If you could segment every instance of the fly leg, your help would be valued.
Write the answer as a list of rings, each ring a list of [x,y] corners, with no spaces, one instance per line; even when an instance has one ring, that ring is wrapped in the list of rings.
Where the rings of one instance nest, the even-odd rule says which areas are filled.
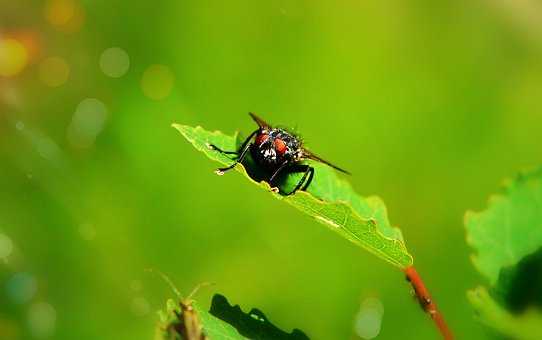
[[[285,193],[285,197],[293,194],[300,189],[304,191],[306,190],[312,181],[314,174],[314,168],[308,165],[299,165],[291,171],[296,172],[304,172],[303,176],[292,191],[288,193]]]
[[[237,164],[242,162],[246,156],[248,152],[250,146],[250,142],[253,137],[261,130],[257,129],[249,135],[245,141],[243,143],[239,151],[234,153],[239,155],[238,159],[231,165],[227,167],[219,168],[214,172],[219,175],[223,175],[226,172],[234,168]],[[216,148],[216,146],[212,146],[212,144],[208,144],[212,147]],[[223,150],[217,149],[218,151],[222,151]]]
[[[223,150],[214,144],[208,143],[207,142],[207,147],[212,150],[220,152],[220,153],[229,155],[232,154],[237,155],[240,154],[236,151],[227,151]]]
[[[288,166],[289,162],[287,161],[286,161],[280,165],[273,173],[271,177],[269,178],[268,182],[272,187],[272,191],[277,192],[278,194],[279,189],[275,187],[273,187],[273,183],[275,179],[281,171],[282,171]]]

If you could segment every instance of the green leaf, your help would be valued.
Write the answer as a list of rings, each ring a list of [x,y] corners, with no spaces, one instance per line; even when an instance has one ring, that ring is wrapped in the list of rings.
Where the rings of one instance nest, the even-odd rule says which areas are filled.
[[[193,300],[192,305],[198,317],[203,329],[203,333],[207,336],[209,340],[245,340],[248,338],[242,337],[235,328],[227,323],[213,316],[204,310]],[[167,307],[165,311],[159,311],[160,320],[158,324],[155,340],[194,340],[192,339],[185,339],[178,333],[176,329],[181,322],[178,317],[178,315],[182,315],[180,304],[170,299],[167,302]]]
[[[467,242],[478,252],[472,258],[477,269],[488,278],[492,285],[496,283],[501,269],[517,264],[523,257],[534,252],[542,246],[542,168],[537,170],[519,175],[516,179],[507,183],[502,194],[492,196],[487,210],[478,213],[468,212],[465,217],[465,223],[467,231]]]
[[[215,294],[212,299],[211,307],[209,313],[202,309],[197,302],[192,300],[182,302],[186,305],[188,304],[193,307],[203,331],[204,336],[210,340],[244,340],[248,339],[257,340],[310,340],[302,331],[295,329],[290,333],[283,331],[271,323],[261,311],[253,308],[250,312],[244,313],[238,305],[232,306],[224,296],[219,294]],[[157,329],[156,340],[201,340],[199,339],[184,339],[178,330],[183,328],[183,312],[180,303],[176,303],[171,299],[167,301],[167,306],[166,311],[159,311],[160,319]]]
[[[533,307],[542,308],[542,247],[536,252],[525,257],[516,265],[504,268],[501,270],[497,284],[492,291],[493,294],[498,300],[502,304],[510,311],[514,313],[520,313],[528,308]]]
[[[521,174],[515,180],[507,182],[502,193],[491,197],[488,209],[479,213],[467,212],[465,219],[468,243],[478,252],[471,257],[477,269],[490,280],[490,290],[480,287],[467,293],[467,297],[475,310],[481,322],[492,328],[502,335],[516,339],[540,339],[542,332],[542,315],[540,311],[542,304],[542,168]]]
[[[338,177],[335,171],[324,165],[317,163],[312,164],[315,169],[315,176],[307,191],[298,191],[295,195],[284,196],[272,191],[270,186],[259,173],[253,162],[249,159],[246,167],[240,164],[236,166],[236,170],[243,174],[248,179],[270,193],[276,198],[285,202],[306,213],[347,239],[394,265],[403,268],[412,265],[413,261],[412,257],[408,252],[404,243],[399,229],[391,226],[387,216],[386,207],[380,198],[374,196],[366,198],[357,195],[348,183]],[[211,159],[225,165],[232,165],[232,160],[227,156],[208,147],[209,142],[225,150],[236,150],[239,144],[238,135],[228,136],[219,131],[211,132],[205,130],[201,127],[192,127],[184,125],[172,124],[198,150],[202,152]],[[299,178],[299,174],[290,174],[282,181],[281,188],[292,188]]]
[[[274,325],[269,321],[263,312],[255,308],[251,309],[248,313],[244,313],[241,309],[239,305],[230,305],[227,299],[222,295],[216,293],[213,297],[211,307],[209,313],[218,318],[234,326],[242,335],[254,340],[264,340],[268,339],[279,340],[309,340],[308,336],[298,329],[295,329],[290,333],[285,332]]]
[[[468,292],[467,297],[476,312],[478,320],[487,326],[492,328],[501,334],[507,335],[510,338],[524,340],[540,340],[542,333],[542,314],[538,311],[534,309],[530,309],[518,316],[511,313],[502,307],[495,301],[484,287],[479,287]]]

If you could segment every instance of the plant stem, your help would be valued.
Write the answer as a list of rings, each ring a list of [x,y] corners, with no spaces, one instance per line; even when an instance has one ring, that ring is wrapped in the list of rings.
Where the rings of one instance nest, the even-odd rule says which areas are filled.
[[[404,269],[407,280],[411,283],[419,303],[423,310],[430,315],[434,322],[437,327],[445,340],[452,340],[453,336],[444,319],[442,314],[439,311],[435,303],[431,297],[421,278],[413,266],[410,266]]]

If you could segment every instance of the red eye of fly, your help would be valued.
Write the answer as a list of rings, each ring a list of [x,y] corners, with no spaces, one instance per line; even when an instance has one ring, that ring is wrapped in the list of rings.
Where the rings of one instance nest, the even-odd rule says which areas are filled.
[[[278,138],[277,137],[274,141],[275,148],[276,152],[282,155],[286,152],[287,148],[287,147],[283,140]]]
[[[256,140],[255,141],[257,145],[260,145],[264,143],[269,137],[269,135],[265,133],[261,133],[256,136]]]

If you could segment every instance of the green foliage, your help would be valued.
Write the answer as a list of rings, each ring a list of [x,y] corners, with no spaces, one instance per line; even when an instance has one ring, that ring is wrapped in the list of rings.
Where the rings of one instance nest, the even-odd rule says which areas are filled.
[[[523,257],[536,251],[542,244],[542,169],[519,175],[515,180],[506,184],[503,194],[491,196],[488,210],[479,213],[467,212],[465,219],[467,231],[467,241],[477,251],[477,255],[473,257],[473,261],[478,270],[490,279],[492,285],[497,281],[500,270],[505,267],[517,264]]]
[[[413,263],[412,256],[408,253],[399,229],[391,226],[387,216],[386,207],[380,198],[374,196],[366,198],[357,195],[348,183],[338,177],[335,171],[322,164],[313,164],[316,172],[314,179],[306,192],[300,191],[293,195],[285,196],[275,193],[267,182],[260,176],[256,167],[248,159],[246,167],[240,164],[235,168],[253,182],[269,192],[276,198],[285,202],[306,213],[347,239],[362,247],[388,262],[401,268],[407,267]],[[209,142],[225,150],[235,150],[238,145],[238,135],[228,136],[218,131],[212,132],[207,131],[200,127],[196,127],[174,124],[173,126],[198,150],[202,152],[211,159],[228,166],[233,162],[229,157],[208,147]],[[281,188],[291,188],[298,180],[298,174],[290,174],[280,183]]]
[[[480,321],[487,326],[493,329],[499,333],[507,336],[513,339],[532,340],[539,340],[542,334],[542,314],[535,310],[530,309],[519,316],[513,314],[498,304],[484,287],[479,287],[468,292],[467,295],[469,301],[475,310]]]
[[[223,295],[215,294],[213,297],[211,307],[209,313],[214,316],[234,326],[242,335],[254,340],[309,340],[308,336],[296,328],[290,333],[285,332],[274,325],[269,321],[263,312],[255,308],[251,309],[248,313],[244,313],[238,305],[232,306]]]
[[[245,340],[246,338],[240,335],[238,331],[234,327],[223,321],[213,316],[204,310],[194,301],[191,304],[195,311],[203,329],[204,334],[211,340]],[[166,311],[159,311],[160,320],[158,325],[155,340],[193,340],[195,339],[183,339],[182,337],[176,329],[181,322],[178,316],[182,316],[181,305],[170,299],[167,303]]]
[[[181,304],[189,305],[194,308],[194,312],[184,312],[195,314],[201,325],[204,336],[210,340],[243,340],[247,339],[260,340],[310,340],[302,331],[295,329],[290,333],[283,331],[271,323],[261,311],[253,308],[248,313],[244,313],[238,305],[230,305],[228,301],[223,295],[215,294],[212,299],[211,307],[209,312],[202,309],[196,301],[175,303],[172,299],[168,300],[166,310],[159,312],[160,320],[157,329],[155,340],[201,340],[199,339],[184,339],[178,330],[182,327],[184,317]]]
[[[506,183],[503,194],[492,196],[488,210],[478,213],[467,212],[465,220],[468,242],[478,253],[473,257],[473,261],[478,270],[490,280],[491,290],[481,287],[467,293],[468,298],[483,323],[508,336],[520,339],[536,339],[542,335],[542,315],[538,309],[542,304],[542,168],[521,174],[514,180]]]

